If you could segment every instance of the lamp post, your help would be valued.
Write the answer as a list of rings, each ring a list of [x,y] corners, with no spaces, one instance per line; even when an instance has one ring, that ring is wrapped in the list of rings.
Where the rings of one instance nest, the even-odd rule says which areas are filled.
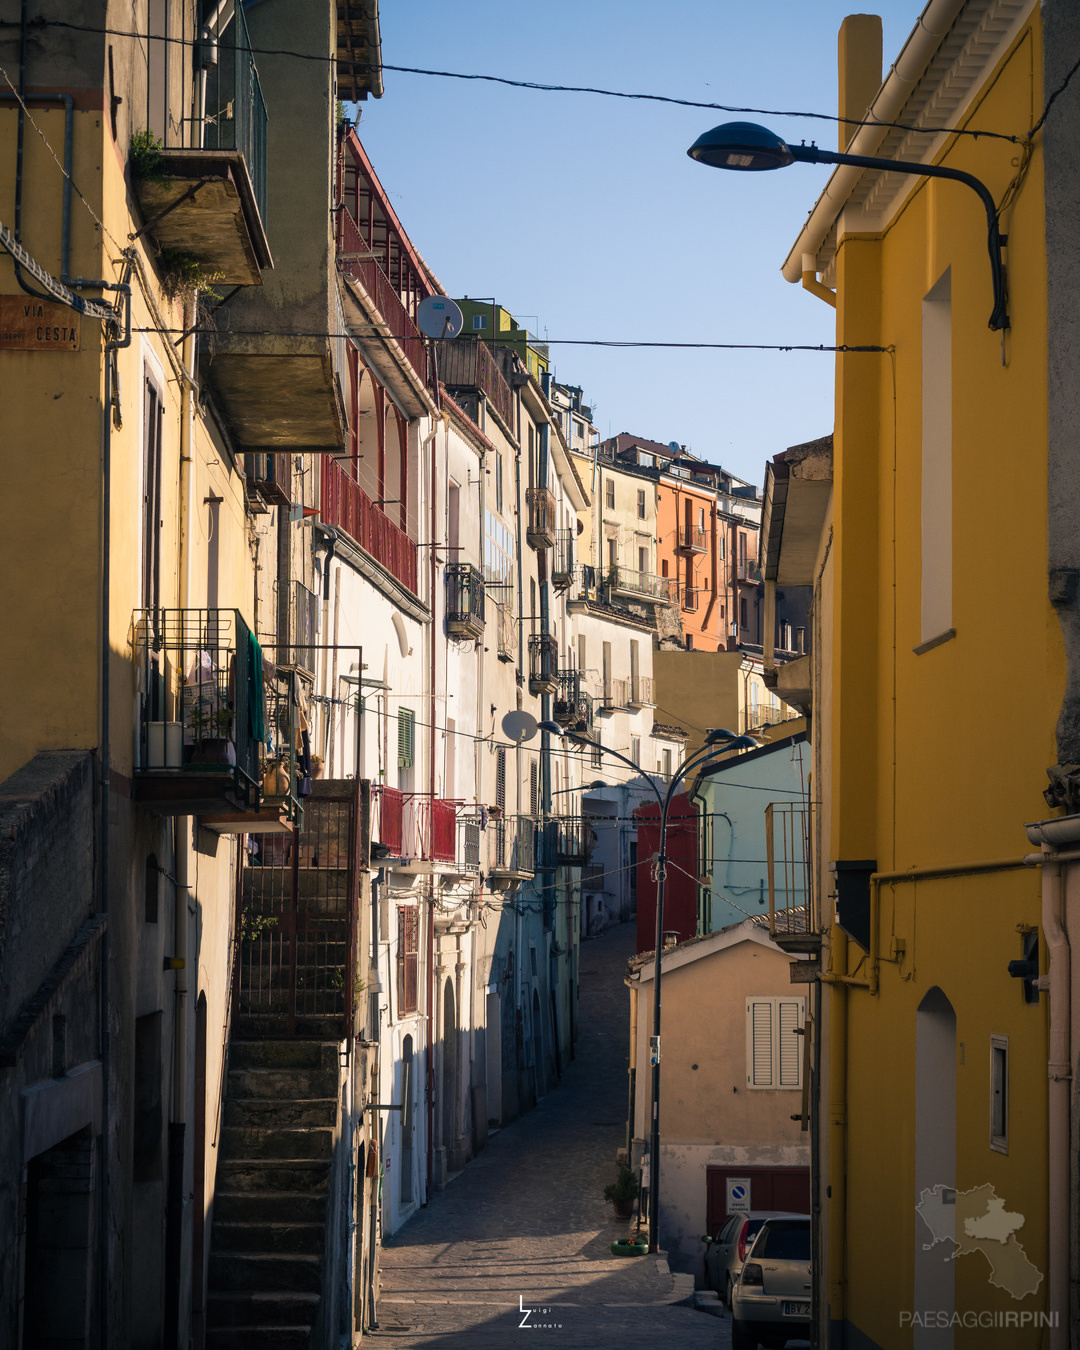
[[[987,187],[971,174],[944,166],[829,151],[812,144],[790,145],[765,127],[749,122],[733,122],[720,125],[705,133],[688,149],[687,154],[698,162],[714,167],[742,171],[762,171],[785,167],[794,162],[845,165],[920,176],[944,178],[961,182],[977,193],[986,211],[988,226],[988,250],[991,262],[994,306],[989,321],[990,329],[996,331],[1010,327],[1006,304],[1005,271],[1002,250],[1008,239],[999,230],[996,205]]]
[[[590,746],[618,759],[644,778],[655,795],[659,808],[659,849],[656,861],[657,890],[653,982],[653,1026],[650,1040],[651,1058],[651,1095],[649,1205],[648,1235],[650,1252],[658,1251],[660,1148],[659,1106],[660,1100],[661,966],[667,854],[666,850],[668,817],[671,802],[679,785],[691,770],[707,762],[727,750],[756,748],[757,742],[747,736],[741,736],[722,728],[709,732],[704,747],[684,762],[663,794],[652,776],[646,773],[627,756],[581,733],[561,727],[555,722],[539,722],[541,729],[571,740],[574,744]]]

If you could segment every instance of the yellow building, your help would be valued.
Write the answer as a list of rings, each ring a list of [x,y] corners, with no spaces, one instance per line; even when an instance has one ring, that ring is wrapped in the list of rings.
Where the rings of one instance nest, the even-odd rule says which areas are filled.
[[[852,349],[838,355],[832,473],[823,447],[781,471],[788,519],[776,518],[777,473],[767,483],[765,577],[815,586],[813,663],[791,700],[813,714],[817,897],[825,925],[816,1008],[817,1195],[821,1208],[816,1312],[823,1346],[976,1346],[995,1333],[1017,1347],[1068,1344],[1067,1159],[1048,1164],[1047,1032],[1061,1000],[1048,999],[1039,881],[1023,826],[1045,815],[1046,766],[1065,762],[1054,733],[1064,686],[1065,651],[1047,587],[1047,270],[1042,132],[1029,136],[1044,107],[1042,16],[1054,10],[1064,42],[1053,60],[1072,64],[1078,33],[1062,6],[961,0],[930,5],[882,84],[880,21],[868,15],[847,20],[839,37],[842,151],[967,172],[987,187],[1007,239],[1008,318],[994,314],[987,212],[965,183],[850,164],[837,167],[787,258],[783,274],[836,306],[838,344]]]
[[[984,209],[961,183],[841,168],[792,252],[800,272],[817,272],[836,287],[837,343],[889,349],[838,357],[835,456],[833,640],[827,656],[833,716],[818,734],[829,739],[831,831],[825,843],[839,915],[827,945],[820,1136],[825,1220],[822,1313],[832,1333],[882,1347],[919,1344],[961,1314],[950,1343],[975,1344],[980,1313],[1052,1312],[1047,1283],[1046,1013],[1009,965],[1030,954],[1040,917],[1038,880],[1019,861],[1027,850],[1022,824],[1038,815],[1062,681],[1062,649],[1045,588],[1045,273],[1040,146],[1019,166],[1011,143],[963,136],[931,137],[867,126],[853,137],[849,152],[944,165],[974,174],[1007,209],[1010,329],[989,331],[990,279]],[[1023,136],[1041,108],[1041,36],[1036,8],[1015,5],[973,62],[960,38],[994,7],[976,3],[953,7],[955,27],[916,31],[904,51],[919,78],[903,86],[895,70],[874,100],[877,117],[906,124],[917,120]],[[858,20],[843,32],[841,90],[865,89],[875,36]],[[996,501],[1007,482],[1013,547],[998,548]],[[1013,1331],[1012,1344],[1043,1345],[1043,1329]],[[1021,626],[1029,639],[1020,647],[1009,638]],[[936,111],[948,89],[949,115]]]

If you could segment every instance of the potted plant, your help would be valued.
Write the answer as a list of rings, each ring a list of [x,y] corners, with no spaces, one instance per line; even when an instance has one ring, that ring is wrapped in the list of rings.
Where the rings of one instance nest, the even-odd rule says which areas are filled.
[[[625,1163],[619,1163],[616,1180],[605,1187],[604,1198],[613,1202],[616,1218],[629,1218],[632,1214],[634,1202],[637,1198],[639,1191],[638,1179]]]

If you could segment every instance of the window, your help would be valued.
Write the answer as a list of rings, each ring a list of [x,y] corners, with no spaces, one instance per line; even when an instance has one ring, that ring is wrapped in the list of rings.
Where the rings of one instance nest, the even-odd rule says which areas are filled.
[[[702,505],[699,509],[698,527],[703,534],[705,530],[705,509]]]
[[[414,765],[415,742],[415,714],[410,709],[398,708],[398,740],[397,763],[399,768],[410,768]]]
[[[664,749],[663,753],[662,770],[664,778],[670,780],[672,773],[672,751],[669,749]]]
[[[741,598],[739,604],[739,617],[740,627],[745,629],[748,624],[748,611],[746,598]]]
[[[495,805],[501,811],[505,811],[506,787],[506,753],[505,748],[498,748],[496,755],[496,798]]]
[[[144,376],[142,484],[141,599],[143,608],[156,609],[160,602],[162,503],[162,444],[163,404],[160,389],[148,370]]]
[[[951,273],[948,269],[924,298],[922,306],[922,360],[921,643],[946,635],[952,626],[952,532]]]
[[[630,757],[635,766],[640,767],[641,759],[641,741],[639,737],[631,737],[631,753]]]
[[[640,488],[637,492],[637,514],[639,519],[646,519],[646,491]]]
[[[593,767],[602,767],[603,763],[603,755],[601,739],[601,733],[597,731],[594,737],[596,743],[592,749],[591,763]]]
[[[500,515],[503,511],[503,462],[501,454],[496,454],[495,462],[496,476],[496,508]]]
[[[804,999],[781,995],[777,997],[749,997],[746,1002],[747,1020],[747,1086],[756,1089],[799,1089],[802,1083],[803,1037],[800,1030],[804,1025]]]
[[[693,634],[687,632],[686,637],[686,650],[693,650],[694,646],[694,641]]]
[[[396,966],[398,1014],[416,1013],[418,1005],[418,972],[419,926],[418,911],[415,906],[398,906],[398,946]]]
[[[639,547],[638,552],[638,569],[640,573],[645,574],[650,570],[648,564],[649,560],[647,547]]]
[[[610,703],[613,695],[612,674],[612,644],[605,641],[602,645],[602,686],[604,703]]]
[[[605,505],[606,509],[613,510],[615,507],[615,486],[614,479],[610,477],[605,480]]]
[[[530,813],[534,818],[539,815],[540,802],[539,793],[538,761],[533,756],[530,763],[530,784],[529,788],[530,796]]]
[[[1008,1153],[1008,1037],[993,1035],[991,1040],[990,1148],[1002,1153]]]
[[[609,566],[613,568],[617,567],[618,563],[618,540],[610,537],[607,542],[608,546],[608,558]]]
[[[486,329],[487,325],[487,315],[474,315],[472,318],[472,327],[473,331],[482,331]]]

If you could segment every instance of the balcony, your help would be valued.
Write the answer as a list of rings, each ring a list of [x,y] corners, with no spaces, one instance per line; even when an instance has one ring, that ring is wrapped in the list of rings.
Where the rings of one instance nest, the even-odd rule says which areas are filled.
[[[425,793],[404,793],[402,805],[402,847],[397,870],[413,874],[454,873],[457,869],[457,808],[455,802],[432,797]]]
[[[318,596],[299,581],[293,580],[290,590],[290,644],[287,663],[314,678],[316,657],[315,647],[318,625]]]
[[[553,635],[545,634],[537,634],[529,637],[529,690],[533,695],[555,694],[559,687],[559,655],[557,639]]]
[[[372,788],[372,838],[379,847],[373,850],[373,856],[399,858],[403,855],[404,843],[404,793],[397,789],[380,785]]]
[[[137,673],[136,715],[137,735],[132,796],[161,815],[196,815],[205,826],[221,833],[260,833],[291,830],[300,817],[296,755],[296,700],[291,673],[269,664],[238,611],[225,609],[136,611],[133,621],[133,658]]]
[[[496,605],[498,620],[498,632],[497,655],[499,660],[505,662],[515,662],[517,658],[517,628],[511,606],[500,603]]]
[[[358,483],[333,460],[327,457],[321,461],[320,517],[323,523],[342,529],[380,565],[413,594],[417,594],[417,546],[363,491]]]
[[[400,293],[374,256],[375,250],[346,206],[342,204],[337,210],[337,258],[341,273],[358,287],[357,296],[367,311],[368,327],[385,330],[382,337],[399,345],[420,384],[427,387],[431,379],[426,344],[413,316],[403,301]],[[416,294],[416,303],[426,297],[427,287]],[[373,353],[373,363],[380,367],[382,363],[374,359],[378,353]]]
[[[653,678],[638,675],[631,677],[627,683],[627,707],[637,708],[655,706],[655,683]]]
[[[592,846],[596,839],[595,832],[587,817],[561,817],[555,823],[555,855],[558,863],[571,866],[585,866],[588,862]]]
[[[756,560],[747,558],[740,558],[737,564],[737,570],[738,580],[759,583],[762,579],[761,570]]]
[[[574,577],[575,539],[573,529],[559,529],[556,533],[554,552],[551,564],[551,577],[553,586],[560,590],[566,589],[573,583]]]
[[[765,808],[766,840],[766,859],[769,899],[769,932],[774,941],[786,951],[814,964],[819,961],[821,946],[821,923],[814,894],[811,849],[813,818],[811,808],[794,803],[771,802]],[[791,971],[793,983],[799,973],[794,966]],[[813,971],[808,968],[806,974],[812,977]]]
[[[681,527],[678,532],[678,551],[685,554],[700,554],[707,552],[707,533],[704,528],[692,527]]]
[[[700,604],[700,589],[695,587],[688,587],[684,586],[682,589],[681,605],[683,610],[689,612],[696,612]]]
[[[514,434],[513,394],[488,346],[481,341],[459,338],[452,342],[440,341],[436,345],[440,381],[451,391],[461,388],[477,390],[485,396],[508,433]]]
[[[470,564],[452,563],[447,565],[445,574],[446,596],[446,627],[448,635],[467,639],[479,639],[483,634],[485,626],[485,586],[482,573]]]
[[[534,875],[536,870],[536,820],[530,816],[513,816],[494,821],[489,827],[489,882],[497,889],[507,888]]]
[[[568,669],[558,672],[558,685],[554,698],[552,712],[553,718],[562,726],[588,734],[592,727],[593,719],[593,700],[585,689],[583,675],[578,670]]]
[[[259,453],[244,454],[243,464],[247,485],[250,506],[254,495],[266,506],[274,505],[291,507],[291,456],[287,453]],[[252,506],[256,512],[266,507]]]
[[[204,148],[160,148],[150,154],[137,177],[133,166],[134,187],[145,222],[140,233],[149,235],[163,254],[175,254],[194,261],[224,285],[260,285],[262,269],[274,266],[265,233],[267,115],[242,7],[236,4],[228,26],[208,44],[216,50],[217,64],[207,66]]]
[[[678,586],[674,579],[636,571],[620,566],[615,566],[608,569],[606,576],[607,591],[609,595],[656,604],[671,605],[676,603]]]
[[[529,545],[538,551],[553,548],[556,541],[556,506],[554,496],[548,488],[534,487],[527,490],[528,520],[526,536]]]

